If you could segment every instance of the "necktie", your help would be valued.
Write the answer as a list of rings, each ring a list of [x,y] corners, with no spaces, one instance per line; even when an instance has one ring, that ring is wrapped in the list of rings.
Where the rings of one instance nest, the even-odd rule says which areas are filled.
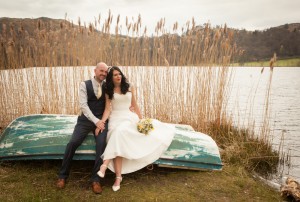
[[[98,86],[97,99],[99,99],[101,97],[102,93],[102,89],[100,83]]]

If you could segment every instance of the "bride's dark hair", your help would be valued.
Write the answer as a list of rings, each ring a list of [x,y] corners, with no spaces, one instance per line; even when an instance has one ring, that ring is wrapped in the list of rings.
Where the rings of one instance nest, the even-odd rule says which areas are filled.
[[[121,92],[122,94],[126,94],[129,90],[129,83],[128,83],[126,78],[122,72],[119,67],[115,66],[113,66],[108,69],[108,74],[106,78],[106,92],[111,100],[113,99],[114,89],[115,85],[114,87],[113,78],[113,74],[114,70],[116,70],[120,73],[122,77],[121,82]]]

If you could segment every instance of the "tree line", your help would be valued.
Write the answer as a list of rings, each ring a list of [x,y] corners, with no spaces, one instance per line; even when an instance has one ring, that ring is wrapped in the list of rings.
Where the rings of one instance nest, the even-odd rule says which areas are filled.
[[[282,59],[289,58],[300,57],[300,23],[295,23],[293,24],[287,24],[280,26],[271,28],[261,31],[255,30],[257,31],[236,30],[234,31],[235,35],[234,39],[238,47],[243,53],[239,55],[234,58],[235,62],[239,62],[240,63],[265,60],[269,60],[272,55],[276,53],[277,57]]]

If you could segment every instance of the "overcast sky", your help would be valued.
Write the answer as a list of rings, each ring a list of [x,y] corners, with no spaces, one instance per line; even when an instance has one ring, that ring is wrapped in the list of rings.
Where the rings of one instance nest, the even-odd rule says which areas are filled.
[[[125,20],[127,15],[129,19],[136,18],[141,13],[142,21],[142,27],[147,26],[149,32],[153,31],[157,22],[162,18],[166,18],[166,23],[165,28],[171,32],[174,22],[178,22],[179,27],[183,27],[186,22],[194,17],[196,24],[200,25],[209,22],[214,26],[219,25],[223,26],[226,23],[228,27],[250,30],[261,30],[289,23],[300,23],[300,0],[0,0],[0,17],[25,18],[30,18],[47,17],[59,19],[64,19],[67,12],[67,19],[72,20],[77,23],[79,17],[87,23],[92,22],[101,14],[102,19],[107,18],[110,8],[115,20],[120,13],[121,21],[125,28]]]

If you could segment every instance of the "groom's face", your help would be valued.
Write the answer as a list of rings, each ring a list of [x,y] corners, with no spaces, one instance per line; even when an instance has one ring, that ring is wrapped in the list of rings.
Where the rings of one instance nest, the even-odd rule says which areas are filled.
[[[95,76],[97,79],[97,80],[101,82],[106,79],[107,73],[107,67],[103,65],[104,66],[100,66],[95,69]]]

